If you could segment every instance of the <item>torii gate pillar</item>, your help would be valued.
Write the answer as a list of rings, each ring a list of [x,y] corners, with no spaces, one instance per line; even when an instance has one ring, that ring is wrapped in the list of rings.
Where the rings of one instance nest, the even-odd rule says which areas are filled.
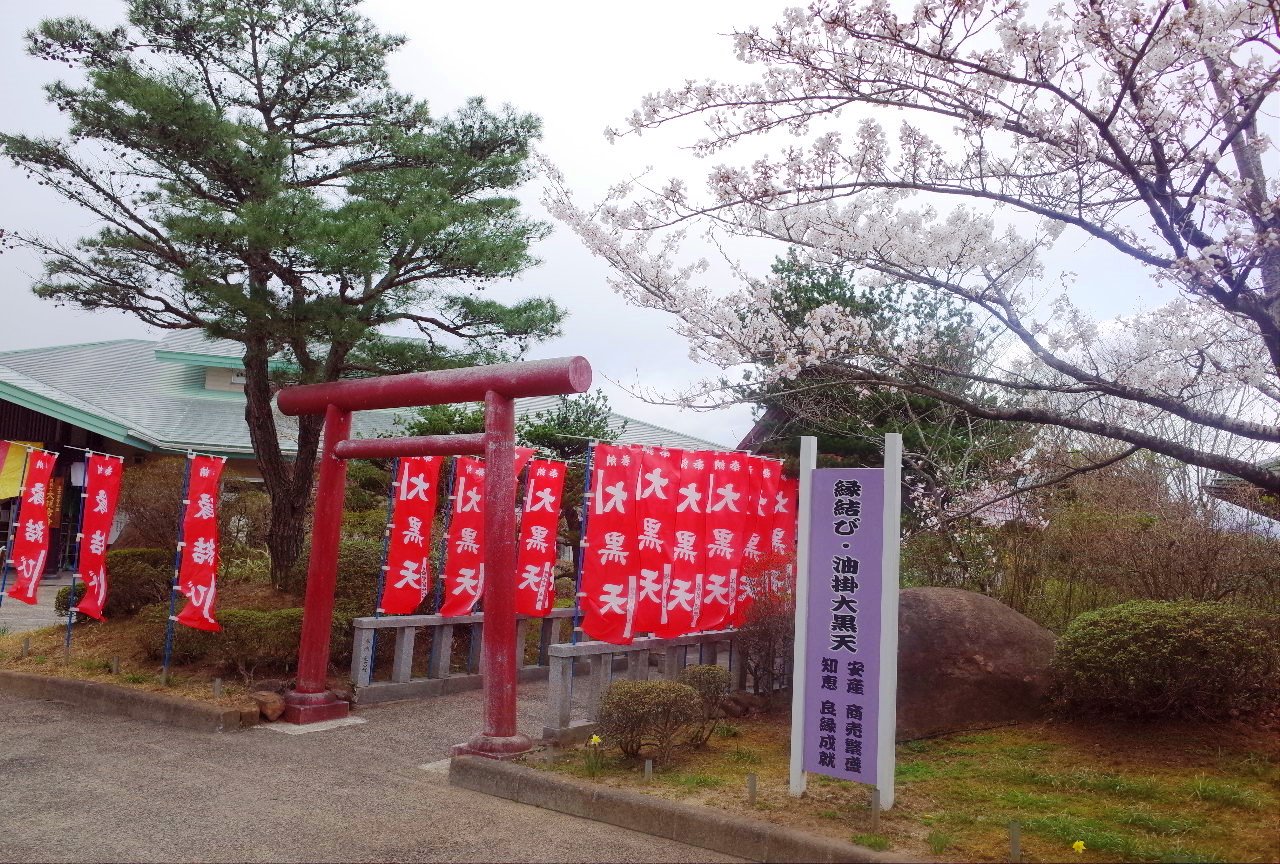
[[[484,453],[485,563],[483,650],[484,730],[454,750],[499,758],[526,751],[532,742],[517,730],[516,561],[514,443],[514,399],[585,392],[591,385],[592,369],[584,357],[565,358],[289,387],[279,393],[276,406],[286,415],[323,414],[325,419],[295,688],[286,694],[284,720],[299,724],[346,717],[349,707],[326,687],[347,458]],[[453,435],[363,440],[350,438],[352,411],[411,407],[483,400],[485,407],[485,432],[481,435]]]

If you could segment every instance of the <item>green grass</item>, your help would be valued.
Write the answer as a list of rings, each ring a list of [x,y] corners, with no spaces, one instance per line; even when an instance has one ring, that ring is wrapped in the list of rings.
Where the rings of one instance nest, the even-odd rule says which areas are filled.
[[[685,773],[668,774],[664,779],[672,784],[691,791],[701,789],[716,788],[724,785],[725,779],[709,775]]]
[[[740,729],[736,726],[722,722],[717,725],[714,734],[721,738],[735,738],[740,737],[741,733]]]
[[[1066,847],[1079,840],[1084,841],[1086,849],[1120,856],[1126,859],[1137,857],[1138,847],[1134,839],[1126,835],[1109,830],[1100,820],[1067,815],[1056,815],[1031,818],[1022,822],[1023,831],[1039,834],[1062,844]]]
[[[1020,766],[1016,766],[1001,772],[1001,779],[1014,783],[1071,790],[1086,790],[1113,794],[1127,798],[1136,798],[1144,800],[1157,800],[1162,796],[1161,787],[1151,778],[1136,778],[1085,769],[1077,769],[1066,772],[1053,772]]]
[[[120,675],[121,680],[127,683],[136,684],[148,683],[153,680],[153,676],[145,673],[131,672],[125,672]]]
[[[853,835],[852,839],[852,843],[869,848],[875,851],[886,851],[890,846],[890,840],[883,835],[867,833]]]
[[[1260,810],[1264,806],[1262,797],[1255,792],[1232,782],[1216,780],[1203,775],[1197,775],[1193,780],[1186,784],[1184,788],[1189,796],[1198,800],[1249,810]]]
[[[933,855],[942,855],[953,844],[954,840],[950,835],[935,830],[930,832],[926,837],[926,841]]]
[[[1203,820],[1158,814],[1145,810],[1112,809],[1107,811],[1106,816],[1116,824],[1134,827],[1149,833],[1164,836],[1180,835],[1197,829],[1205,825]]]
[[[897,765],[895,772],[896,779],[900,782],[909,782],[939,777],[940,769],[938,765],[922,761],[912,761]]]
[[[1224,760],[1224,769],[1232,773],[1236,773],[1262,780],[1272,779],[1280,781],[1280,768],[1267,755],[1253,752],[1249,752],[1231,759]]]
[[[748,765],[755,765],[759,764],[761,760],[758,754],[745,748],[739,747],[735,747],[726,754],[727,758],[734,763]]]
[[[1061,808],[1067,800],[1060,796],[1038,794],[1015,789],[999,795],[997,800],[1001,803],[1023,810],[1045,810]]]

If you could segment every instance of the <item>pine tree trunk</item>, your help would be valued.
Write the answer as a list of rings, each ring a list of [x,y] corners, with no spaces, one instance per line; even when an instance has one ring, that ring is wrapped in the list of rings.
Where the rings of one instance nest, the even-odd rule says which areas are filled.
[[[287,459],[281,449],[273,407],[273,395],[268,364],[271,350],[265,340],[246,340],[245,368],[246,372],[246,419],[260,472],[270,499],[271,529],[268,539],[272,584],[278,588],[288,587],[293,580],[293,571],[306,537],[306,518],[316,464],[322,419],[317,416],[298,417],[297,455],[291,460]]]

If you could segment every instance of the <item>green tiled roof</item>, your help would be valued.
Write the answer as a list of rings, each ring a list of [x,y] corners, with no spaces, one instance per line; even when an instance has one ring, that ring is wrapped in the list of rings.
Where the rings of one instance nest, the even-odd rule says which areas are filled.
[[[185,451],[190,449],[230,456],[249,456],[253,453],[244,416],[243,394],[205,389],[205,366],[238,368],[241,348],[237,342],[205,339],[200,333],[183,331],[161,341],[125,340],[0,352],[0,398],[142,449]],[[727,449],[716,444],[615,413],[609,423],[614,430],[626,424],[622,442],[693,449]],[[353,418],[353,433],[361,438],[396,430],[397,411],[357,412]],[[555,407],[556,396],[517,400],[517,417]],[[294,450],[296,420],[277,414],[277,424],[286,453]]]

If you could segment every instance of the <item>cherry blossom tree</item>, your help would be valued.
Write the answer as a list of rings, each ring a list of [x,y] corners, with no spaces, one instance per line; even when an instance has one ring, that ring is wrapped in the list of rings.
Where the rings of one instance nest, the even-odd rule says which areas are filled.
[[[799,387],[808,373],[855,388],[894,390],[934,398],[979,418],[1033,423],[1109,439],[1278,492],[1280,471],[1259,461],[1280,446],[1280,201],[1274,176],[1278,153],[1265,128],[1275,119],[1280,68],[1280,11],[1265,0],[1077,0],[1034,12],[1020,0],[923,0],[903,15],[883,0],[859,3],[825,0],[805,9],[790,9],[770,32],[747,28],[732,35],[738,58],[759,71],[748,83],[693,82],[649,96],[615,136],[639,136],[659,127],[700,122],[705,132],[691,145],[695,155],[715,160],[700,194],[679,178],[654,183],[643,175],[615,187],[595,207],[578,204],[560,176],[546,196],[552,211],[615,269],[614,287],[635,304],[672,312],[696,359]],[[928,333],[883,332],[837,303],[806,310],[799,321],[771,274],[752,275],[733,250],[761,240],[778,241],[813,265],[850,267],[864,286],[898,284],[961,301],[974,315],[975,328],[999,332],[980,363],[940,364]],[[1137,265],[1152,281],[1132,286],[1133,296],[1156,285],[1173,300],[1113,321],[1095,322],[1073,302],[1071,277],[1050,272],[1045,253],[1066,239]],[[737,287],[725,292],[711,262],[689,251],[694,238],[721,249]],[[684,396],[705,403],[736,398],[721,376]]]

